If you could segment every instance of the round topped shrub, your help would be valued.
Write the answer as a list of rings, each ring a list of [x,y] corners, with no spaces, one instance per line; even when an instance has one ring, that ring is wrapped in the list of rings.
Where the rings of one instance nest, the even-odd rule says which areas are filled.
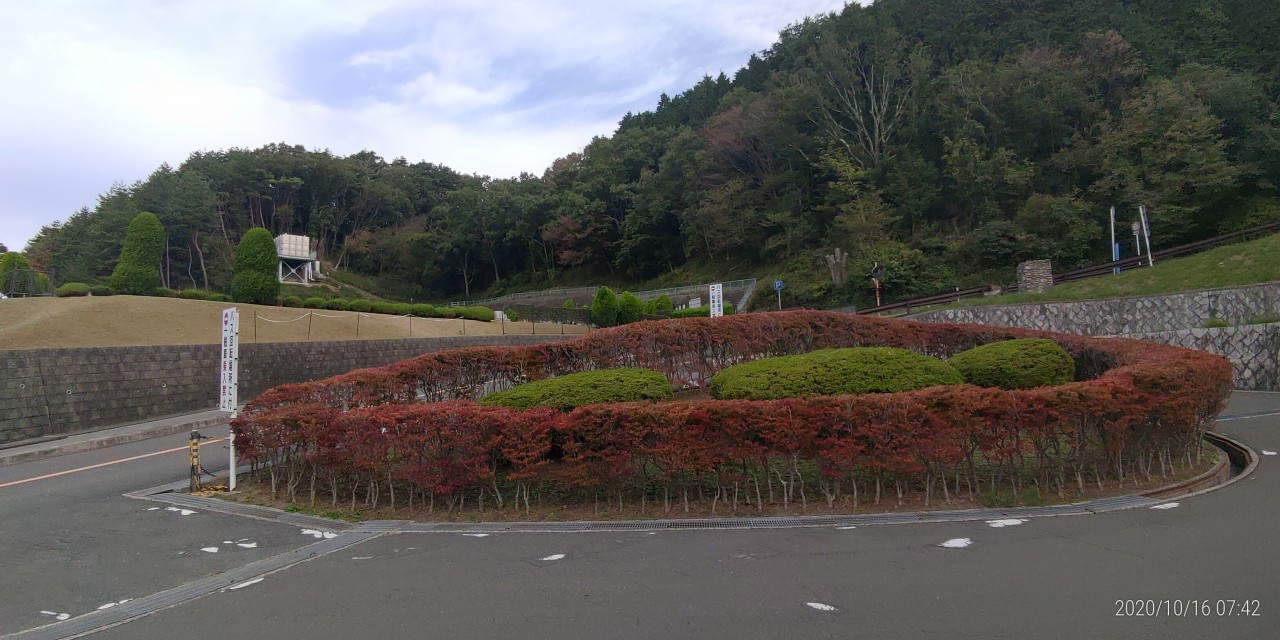
[[[303,301],[303,307],[310,309],[325,309],[327,302],[324,298],[316,296],[317,297],[309,297]]]
[[[770,400],[784,398],[875,393],[891,393],[944,385],[960,385],[965,381],[957,370],[941,360],[899,348],[878,347],[819,350],[803,354],[759,359],[723,369],[711,378],[712,397],[720,399]]]
[[[984,345],[954,355],[948,361],[964,378],[967,383],[985,387],[996,387],[1007,390],[1031,388],[1064,384],[1073,380],[1075,371],[1075,362],[1068,352],[1054,340],[1038,339],[1018,339]]]
[[[281,285],[278,279],[278,257],[273,237],[268,229],[257,227],[246,231],[235,251],[234,260],[234,274],[230,291],[231,297],[237,302],[269,305],[274,304],[280,295]]]
[[[673,396],[670,384],[662,374],[651,370],[631,368],[620,368],[588,371],[539,380],[487,395],[479,400],[480,404],[525,409],[535,407],[549,407],[567,411],[580,406],[601,403],[667,400]]]
[[[282,306],[296,308],[302,306],[304,301],[300,297],[291,295],[282,298],[280,302]]]
[[[349,302],[348,300],[337,298],[326,300],[325,308],[329,310],[336,310],[345,311],[349,309]]]
[[[160,266],[164,251],[164,241],[165,231],[158,217],[150,212],[143,212],[136,215],[127,227],[120,256],[111,276],[111,287],[119,293],[135,295],[153,295],[161,286]]]
[[[370,301],[362,299],[357,299],[351,301],[348,307],[351,311],[367,313],[371,311],[372,304]]]

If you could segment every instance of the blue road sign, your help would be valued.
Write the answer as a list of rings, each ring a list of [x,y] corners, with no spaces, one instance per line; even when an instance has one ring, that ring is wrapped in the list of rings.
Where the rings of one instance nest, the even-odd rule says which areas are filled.
[[[775,291],[780,291],[784,288],[784,284],[782,280],[775,280],[773,285]]]

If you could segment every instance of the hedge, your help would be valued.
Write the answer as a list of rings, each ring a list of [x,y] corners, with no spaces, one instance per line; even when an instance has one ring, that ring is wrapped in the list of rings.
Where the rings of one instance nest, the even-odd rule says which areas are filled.
[[[92,296],[110,296],[114,293],[110,287],[105,285],[92,285],[89,291]]]
[[[713,375],[710,385],[713,397],[721,399],[743,399],[758,400],[870,393],[889,393],[914,390],[934,386],[962,384],[965,380],[955,368],[940,360],[903,349],[883,347],[865,347],[821,350],[803,354],[761,359],[729,367]]]
[[[411,314],[417,317],[428,318],[438,317],[439,313],[433,305],[427,304],[413,304],[411,308]]]
[[[487,307],[479,306],[471,306],[469,307],[459,307],[454,309],[457,316],[461,318],[485,322],[491,322],[497,317],[493,310]]]
[[[112,289],[119,293],[135,295],[154,295],[161,286],[160,267],[164,251],[165,231],[158,217],[154,213],[143,212],[136,215],[127,227],[119,259],[111,275],[110,282]]]
[[[211,301],[220,302],[229,302],[230,298],[228,295],[215,292],[206,291],[198,289],[188,289],[178,292],[177,297],[185,299],[190,299]]]
[[[92,289],[90,285],[78,282],[67,282],[57,287],[55,291],[56,297],[79,297],[89,295]]]
[[[349,305],[349,310],[351,311],[367,313],[371,311],[372,304],[369,300],[358,299],[356,300],[352,300]]]
[[[327,302],[323,297],[309,297],[303,301],[303,307],[310,309],[325,309]]]
[[[372,303],[370,310],[374,313],[385,314],[396,314],[396,307],[395,303],[382,301]]]
[[[330,310],[339,310],[344,311],[349,310],[350,304],[347,300],[335,298],[326,301],[324,308]]]
[[[346,492],[376,484],[403,497],[411,487],[451,504],[483,493],[589,497],[606,491],[637,502],[692,490],[720,500],[740,488],[752,504],[803,502],[820,494],[829,501],[882,489],[931,497],[1033,486],[1048,492],[1160,473],[1198,457],[1200,440],[1232,391],[1231,365],[1225,358],[1197,351],[1126,339],[1100,339],[1020,329],[921,323],[830,312],[800,311],[635,323],[561,342],[519,347],[474,347],[429,353],[384,367],[359,370],[325,380],[274,387],[250,402],[233,425],[242,456],[286,487],[308,486],[308,477]],[[1022,338],[1052,338],[1075,358],[1078,381],[1018,391],[962,385],[906,392],[757,401],[740,400],[599,404],[563,411],[487,407],[474,402],[485,390],[591,370],[632,367],[657,370],[676,388],[696,388],[724,368],[749,360],[836,348],[886,345],[943,359],[984,344]]]
[[[1072,380],[1075,373],[1075,363],[1068,352],[1051,339],[1017,339],[980,346],[955,355],[948,361],[964,378],[967,383],[985,387],[997,387],[1003,389],[1025,389],[1063,384]]]
[[[298,296],[291,295],[283,297],[280,301],[281,307],[300,308],[303,304],[303,299]]]
[[[522,384],[506,390],[493,393],[481,398],[479,402],[484,405],[523,409],[538,407],[546,407],[561,410],[568,410],[586,405],[603,403],[666,400],[672,398],[672,389],[666,378],[661,373],[644,369],[620,368],[575,373]]]

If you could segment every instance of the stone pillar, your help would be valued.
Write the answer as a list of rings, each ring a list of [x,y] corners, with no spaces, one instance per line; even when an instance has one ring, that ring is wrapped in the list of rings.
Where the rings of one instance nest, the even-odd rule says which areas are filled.
[[[1020,293],[1042,293],[1048,291],[1053,285],[1053,278],[1050,260],[1032,260],[1018,264],[1017,269],[1018,284]]]

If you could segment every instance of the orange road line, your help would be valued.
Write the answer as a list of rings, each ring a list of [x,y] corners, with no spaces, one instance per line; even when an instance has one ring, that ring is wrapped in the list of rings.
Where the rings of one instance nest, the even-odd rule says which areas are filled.
[[[0,488],[4,488],[89,470],[141,459],[169,453],[188,450],[188,445],[174,448],[130,457],[86,466],[39,476],[0,484]],[[202,446],[227,440],[227,438],[218,438],[205,441],[200,445]]]

